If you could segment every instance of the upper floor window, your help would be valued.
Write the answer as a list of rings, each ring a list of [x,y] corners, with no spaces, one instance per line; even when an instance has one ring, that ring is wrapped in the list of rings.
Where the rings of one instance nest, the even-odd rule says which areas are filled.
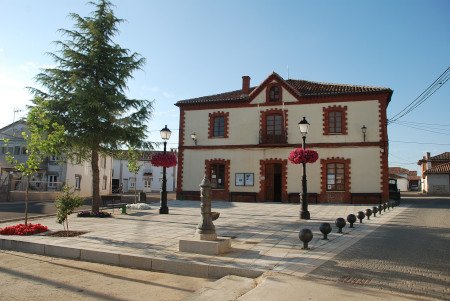
[[[271,109],[261,113],[260,122],[260,143],[265,144],[282,144],[287,142],[286,128],[287,120],[287,112],[279,109]]]
[[[212,113],[209,113],[209,122],[208,137],[211,138],[228,138],[229,113],[230,112],[216,112]]]
[[[75,188],[76,190],[80,190],[81,188],[81,175],[75,175]]]
[[[323,135],[332,135],[336,134],[341,135],[347,135],[347,106],[332,106],[328,107],[323,107]]]
[[[338,111],[331,111],[333,112],[329,112],[328,116],[329,122],[329,133],[337,133],[341,134],[342,132],[342,112]]]
[[[101,167],[105,169],[106,167],[106,157],[107,156],[103,155],[101,157]]]
[[[48,188],[56,188],[58,183],[57,184],[58,177],[57,179],[57,175],[48,175]]]
[[[266,135],[265,139],[267,143],[277,143],[284,142],[285,134],[284,136],[283,116],[280,114],[273,114],[275,115],[270,115],[266,116]]]
[[[214,118],[214,125],[213,136],[216,137],[224,137],[225,133],[225,120],[224,116],[219,116]]]
[[[279,85],[274,85],[269,88],[269,95],[268,100],[272,102],[279,101],[281,100],[281,89]]]

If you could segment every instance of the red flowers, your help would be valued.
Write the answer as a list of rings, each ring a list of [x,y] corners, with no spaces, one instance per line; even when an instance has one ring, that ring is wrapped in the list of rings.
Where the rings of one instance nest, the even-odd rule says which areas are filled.
[[[289,161],[295,164],[306,163],[313,163],[317,161],[318,159],[318,154],[317,152],[313,150],[300,148],[297,148],[290,152],[289,158],[288,156]]]
[[[157,153],[153,155],[150,161],[153,166],[162,167],[171,167],[177,165],[177,158],[175,154],[171,152],[165,154],[163,153]]]
[[[5,235],[32,235],[48,231],[48,227],[44,226],[40,224],[32,224],[30,223],[26,225],[24,224],[20,224],[13,226],[9,226],[2,229],[0,229],[0,234]]]

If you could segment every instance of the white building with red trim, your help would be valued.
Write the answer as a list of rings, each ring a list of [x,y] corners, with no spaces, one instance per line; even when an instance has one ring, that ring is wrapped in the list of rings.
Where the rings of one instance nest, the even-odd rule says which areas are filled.
[[[287,161],[290,151],[301,145],[302,138],[297,124],[304,116],[311,125],[306,139],[307,147],[316,150],[320,159],[315,163],[307,165],[308,195],[310,202],[375,203],[388,200],[388,155],[386,110],[393,92],[389,88],[321,83],[302,80],[284,79],[274,72],[256,87],[250,87],[250,77],[242,76],[242,89],[224,93],[179,101],[176,105],[180,108],[179,153],[179,164],[177,180],[177,199],[199,199],[199,184],[205,173],[213,183],[212,199],[260,202],[298,202],[301,188],[302,165],[295,165]]]
[[[433,157],[428,151],[422,159],[418,161],[418,165],[421,165],[422,173],[422,192],[430,194],[450,194],[450,152],[445,152],[441,154],[434,156]]]

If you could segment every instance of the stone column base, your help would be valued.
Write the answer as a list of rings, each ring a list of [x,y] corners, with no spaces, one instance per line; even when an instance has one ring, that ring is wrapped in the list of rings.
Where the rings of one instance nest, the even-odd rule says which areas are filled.
[[[184,252],[199,254],[208,255],[217,255],[226,253],[231,251],[231,242],[229,238],[218,237],[216,240],[200,240],[195,238],[189,239],[183,239],[179,241],[179,251]]]

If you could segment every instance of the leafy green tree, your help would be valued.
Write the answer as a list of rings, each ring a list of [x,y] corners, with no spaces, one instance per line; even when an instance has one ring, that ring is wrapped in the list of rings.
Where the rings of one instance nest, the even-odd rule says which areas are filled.
[[[152,146],[144,142],[146,135],[146,123],[151,116],[152,109],[152,102],[146,100],[130,99],[124,94],[127,87],[127,81],[132,78],[132,72],[142,69],[145,59],[138,54],[122,47],[113,41],[114,36],[118,34],[118,26],[123,20],[116,17],[113,12],[111,3],[106,0],[100,0],[95,3],[90,2],[95,8],[91,15],[87,17],[82,17],[75,13],[69,14],[75,23],[73,30],[60,29],[66,40],[55,42],[61,48],[55,53],[50,53],[57,66],[53,68],[44,69],[36,78],[42,89],[31,88],[32,92],[46,100],[44,108],[54,120],[65,127],[66,152],[80,155],[82,159],[90,161],[92,169],[92,182],[93,192],[92,213],[98,213],[100,205],[99,154],[112,155],[124,145],[131,145],[137,148]]]
[[[67,236],[69,235],[69,231],[68,216],[73,213],[75,209],[83,205],[83,200],[79,197],[74,194],[74,190],[69,187],[70,186],[65,185],[62,191],[55,200],[55,206],[57,210],[57,216],[56,216],[58,224],[63,224],[63,226],[66,231]]]
[[[27,156],[27,160],[24,162],[19,162],[13,155],[8,154],[6,158],[9,163],[13,165],[16,170],[22,174],[22,181],[25,177],[26,182],[25,205],[25,225],[27,225],[28,217],[29,183],[31,177],[40,169],[42,164],[47,157],[51,155],[58,155],[64,144],[64,127],[55,122],[52,122],[48,115],[42,107],[45,105],[45,101],[37,97],[33,102],[38,105],[31,107],[27,117],[27,131],[21,133],[26,142]]]
[[[128,151],[128,170],[135,175],[134,194],[134,203],[137,203],[137,193],[136,189],[137,183],[137,175],[139,172],[142,166],[143,165],[139,163],[140,153],[139,151],[132,148],[131,147]]]

